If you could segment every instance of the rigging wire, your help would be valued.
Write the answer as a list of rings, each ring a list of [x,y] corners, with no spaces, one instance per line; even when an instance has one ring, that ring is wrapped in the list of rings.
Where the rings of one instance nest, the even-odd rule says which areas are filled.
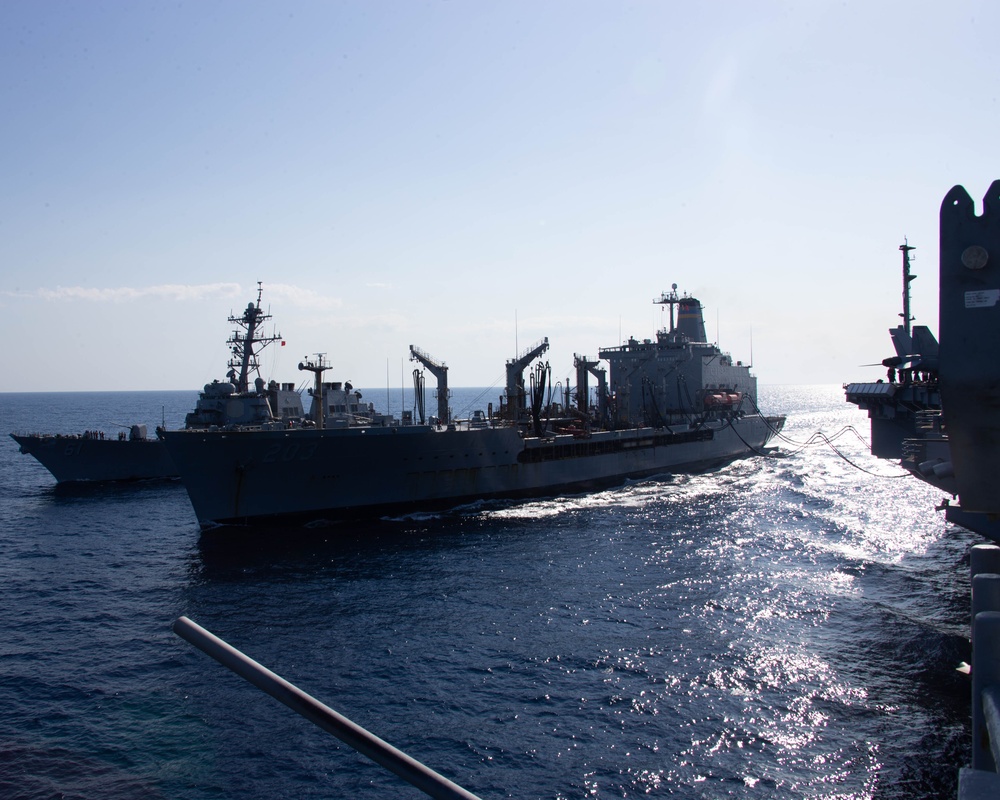
[[[461,418],[472,410],[476,405],[480,403],[489,392],[494,391],[499,386],[500,382],[505,380],[505,375],[503,374],[494,379],[492,384],[483,389],[483,391],[473,399],[466,403],[465,407],[455,416]]]
[[[756,411],[761,417],[774,437],[799,449],[777,456],[772,453],[763,452],[753,447],[746,442],[732,423],[732,419],[729,420],[729,425],[744,444],[755,453],[769,457],[785,457],[796,455],[805,449],[820,444],[825,444],[838,456],[857,470],[874,477],[892,479],[911,477],[910,471],[896,474],[884,474],[871,471],[853,461],[833,443],[842,436],[848,433],[853,433],[861,443],[870,449],[870,445],[853,425],[846,425],[830,437],[820,431],[816,431],[804,442],[798,442],[785,435],[771,424],[751,396],[746,395]]]

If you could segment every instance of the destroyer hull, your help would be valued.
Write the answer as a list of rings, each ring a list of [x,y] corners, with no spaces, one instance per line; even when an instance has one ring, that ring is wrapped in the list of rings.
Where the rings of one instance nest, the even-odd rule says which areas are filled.
[[[90,438],[81,436],[63,436],[28,434],[10,434],[18,444],[21,452],[32,456],[51,473],[59,484],[70,483],[130,481],[156,479],[177,478],[178,472],[162,442],[158,440],[127,440]]]
[[[298,430],[210,432],[182,431],[165,433],[165,443],[181,475],[201,525],[305,524],[347,518],[374,517],[449,507],[484,499],[521,498],[588,490],[654,474],[707,469],[759,451],[784,420],[756,416],[708,423],[698,427],[648,428],[598,432],[585,438],[566,434],[545,438],[524,438],[514,427],[440,431],[424,426],[331,430]]]

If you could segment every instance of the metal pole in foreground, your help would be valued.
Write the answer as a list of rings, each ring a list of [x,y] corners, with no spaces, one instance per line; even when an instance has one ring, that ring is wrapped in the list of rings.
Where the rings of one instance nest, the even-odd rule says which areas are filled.
[[[394,773],[430,796],[439,800],[480,800],[479,798],[391,745],[309,695],[184,616],[180,616],[172,626],[175,633],[243,678],[356,750]]]

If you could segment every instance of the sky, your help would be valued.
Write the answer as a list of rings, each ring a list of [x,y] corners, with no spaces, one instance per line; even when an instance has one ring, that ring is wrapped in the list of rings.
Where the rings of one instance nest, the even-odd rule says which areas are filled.
[[[217,0],[189,2],[2,0],[0,21],[0,391],[191,390],[225,374],[230,313],[239,314],[263,283],[263,301],[286,345],[265,351],[264,377],[299,383],[298,361],[322,352],[333,366],[325,377],[371,388],[409,384],[411,343],[448,365],[451,386],[502,386],[505,362],[547,336],[555,380],[571,375],[574,353],[591,357],[629,337],[650,338],[664,323],[663,308],[651,302],[674,284],[703,302],[708,338],[752,367],[761,384],[838,383],[883,377],[878,361],[892,353],[887,330],[899,322],[902,290],[900,244],[915,245],[912,315],[937,329],[938,212],[946,192],[961,183],[978,203],[999,172],[1000,5],[994,2],[844,1],[423,0]]]

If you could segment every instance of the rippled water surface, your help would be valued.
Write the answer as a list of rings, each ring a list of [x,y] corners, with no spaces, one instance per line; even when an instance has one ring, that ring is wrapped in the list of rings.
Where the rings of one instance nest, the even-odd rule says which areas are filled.
[[[300,532],[201,534],[182,487],[174,482],[57,491],[49,474],[8,440],[0,449],[0,495],[5,512],[0,563],[0,796],[20,798],[371,798],[424,796],[262,694],[175,636],[169,625],[183,613],[329,705],[483,798],[747,797],[902,798],[954,796],[959,766],[969,761],[969,687],[954,668],[968,657],[968,549],[978,538],[946,524],[934,507],[940,495],[869,455],[864,444],[848,433],[832,449],[779,442],[784,458],[748,458],[711,473],[638,482],[593,495],[461,508],[451,513]],[[0,395],[0,429],[69,432],[135,421],[179,425],[194,393]],[[789,414],[785,434],[794,442],[852,425],[867,436],[867,419],[844,401],[840,387],[762,387],[764,410]]]

